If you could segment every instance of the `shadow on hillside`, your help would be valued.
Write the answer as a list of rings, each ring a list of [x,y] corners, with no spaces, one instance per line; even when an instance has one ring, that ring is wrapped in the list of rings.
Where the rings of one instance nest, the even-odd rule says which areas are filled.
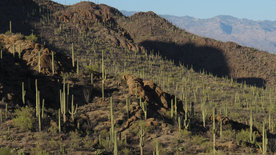
[[[59,81],[62,81],[56,77],[49,77],[39,73],[33,70],[31,70],[26,61],[18,58],[18,55],[13,56],[10,52],[3,51],[3,59],[0,60],[0,99],[5,99],[3,100],[7,103],[10,109],[16,105],[23,106],[22,99],[22,82],[24,82],[24,88],[26,92],[25,100],[27,105],[34,106],[36,102],[35,93],[36,95],[35,86],[35,79],[37,79],[38,84],[38,88],[40,92],[41,96],[41,101],[45,98],[45,107],[57,108],[59,105],[59,89],[62,87]]]
[[[220,77],[230,77],[230,70],[222,50],[209,46],[198,46],[192,43],[189,43],[181,45],[174,43],[170,42],[152,41],[144,41],[139,44],[149,51],[153,51],[155,54],[159,53],[162,57],[166,59],[173,60],[176,65],[182,64],[188,68],[193,68],[196,72],[200,72],[204,71],[205,73],[209,73],[215,76]],[[258,78],[241,78],[236,80],[237,82],[242,83],[246,83],[247,85],[251,85],[259,87],[265,87],[265,80]]]
[[[30,35],[32,29],[31,22],[40,19],[38,18],[39,6],[32,0],[1,0],[0,3],[0,33],[4,33],[10,30],[10,20],[11,22],[12,32],[17,33],[17,32]]]
[[[183,64],[185,66],[189,68],[193,68],[196,72],[204,71],[208,73],[210,73],[216,76],[221,77],[229,76],[229,69],[222,51],[218,49],[212,47],[204,46],[197,46],[191,43],[180,45],[173,43],[164,42],[156,41],[145,41],[140,44],[140,45],[144,46],[148,51],[154,51],[156,54],[157,52],[164,58],[166,58],[170,60],[174,60],[175,65]]]
[[[254,77],[250,78],[238,78],[234,80],[239,83],[243,83],[251,86],[255,86],[261,88],[266,88],[266,80],[265,80],[261,78],[257,78]]]

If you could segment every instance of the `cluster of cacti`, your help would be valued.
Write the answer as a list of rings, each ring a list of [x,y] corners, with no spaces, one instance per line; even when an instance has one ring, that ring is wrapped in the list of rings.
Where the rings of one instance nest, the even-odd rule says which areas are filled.
[[[65,103],[69,103],[67,101],[68,101],[69,93],[69,85],[67,85],[67,95],[66,92],[66,80],[67,79],[63,78],[63,90],[60,90],[60,106],[61,114],[63,114],[63,121],[65,124],[66,120],[67,104]],[[67,97],[68,95],[67,100],[66,99],[66,95]]]
[[[41,117],[44,118],[44,107],[45,101],[43,98],[42,103],[42,109],[41,107],[40,96],[40,92],[38,88],[37,78],[35,81],[36,98],[36,116],[38,119],[39,131],[41,131]]]

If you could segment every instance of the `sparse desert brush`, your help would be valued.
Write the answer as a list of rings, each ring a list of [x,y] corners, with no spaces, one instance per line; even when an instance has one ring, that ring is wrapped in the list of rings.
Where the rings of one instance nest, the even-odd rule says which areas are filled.
[[[24,107],[23,107],[19,109],[16,109],[15,112],[16,117],[13,119],[14,123],[15,126],[20,128],[20,129],[24,131],[31,130],[33,127],[33,125],[35,121],[33,114],[34,116],[34,109],[30,107],[26,107],[28,106]]]

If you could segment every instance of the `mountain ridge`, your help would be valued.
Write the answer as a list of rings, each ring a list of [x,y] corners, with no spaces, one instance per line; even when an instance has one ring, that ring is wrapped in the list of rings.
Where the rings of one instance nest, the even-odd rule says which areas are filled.
[[[202,19],[204,18],[197,18],[188,16],[159,15],[166,19],[175,25],[187,31],[198,35],[223,41],[231,41],[236,42],[242,45],[268,51],[275,54],[276,52],[276,37],[274,37],[276,33],[276,21],[268,20],[254,20],[243,18],[239,18],[228,15],[220,15],[210,18]],[[122,10],[122,13],[128,16],[132,15],[136,12],[131,12]]]

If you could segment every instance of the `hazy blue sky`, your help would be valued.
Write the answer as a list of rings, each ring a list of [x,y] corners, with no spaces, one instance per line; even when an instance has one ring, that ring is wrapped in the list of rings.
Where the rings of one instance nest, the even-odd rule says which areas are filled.
[[[199,18],[208,18],[213,17],[219,15],[230,15],[241,18],[247,18],[257,20],[276,20],[276,0],[89,0],[92,2],[103,3],[116,8],[120,10],[135,11],[153,11],[158,14],[166,14],[179,16],[183,16],[187,15]],[[81,1],[79,0],[53,0],[63,4],[66,2],[66,4],[73,4]]]

